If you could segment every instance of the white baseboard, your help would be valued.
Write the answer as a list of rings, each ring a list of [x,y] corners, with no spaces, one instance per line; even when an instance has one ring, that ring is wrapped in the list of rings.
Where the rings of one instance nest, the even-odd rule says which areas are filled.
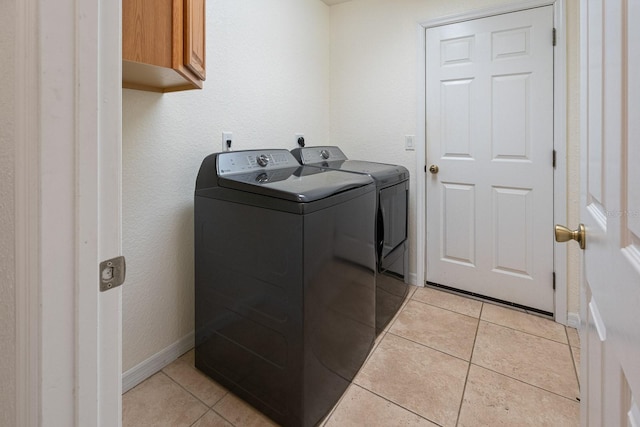
[[[415,273],[409,273],[408,276],[408,284],[416,286],[424,286],[424,284],[419,284],[417,278],[417,274]]]
[[[126,392],[154,374],[159,371],[185,353],[194,347],[195,341],[194,331],[192,331],[184,337],[155,354],[122,374],[122,393]]]
[[[578,313],[569,312],[567,315],[567,326],[577,329],[581,328],[580,327],[581,321],[580,317]]]

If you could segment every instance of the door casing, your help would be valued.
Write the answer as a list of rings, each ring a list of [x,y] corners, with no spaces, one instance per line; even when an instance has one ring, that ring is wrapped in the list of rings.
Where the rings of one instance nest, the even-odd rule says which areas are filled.
[[[567,212],[566,205],[567,193],[566,178],[567,174],[566,161],[567,147],[566,143],[567,137],[566,113],[567,109],[566,90],[567,85],[566,66],[565,0],[528,0],[425,21],[418,24],[418,93],[416,141],[416,170],[419,174],[416,181],[416,284],[423,287],[426,279],[426,200],[425,186],[427,160],[426,151],[426,28],[450,24],[543,6],[554,5],[554,26],[556,30],[556,45],[554,49],[554,147],[557,159],[554,174],[554,223],[567,224]],[[556,274],[556,287],[554,299],[556,322],[574,327],[579,326],[579,318],[572,316],[569,320],[567,314],[567,250],[563,247],[558,247],[556,242],[554,246],[554,270]]]
[[[63,0],[55,3],[38,0],[16,0],[15,79],[16,95],[15,112],[15,201],[16,331],[16,425],[121,426],[121,288],[99,293],[98,261],[118,256],[121,250],[121,1],[93,0]]]

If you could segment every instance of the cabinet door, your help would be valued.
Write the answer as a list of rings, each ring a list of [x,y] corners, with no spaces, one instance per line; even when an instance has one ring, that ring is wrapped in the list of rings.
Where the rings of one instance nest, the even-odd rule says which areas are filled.
[[[172,0],[122,0],[122,48],[124,60],[170,68],[172,59]]]
[[[205,70],[205,0],[184,0],[185,22],[184,37],[184,62],[185,66],[201,79],[205,80],[206,75]]]

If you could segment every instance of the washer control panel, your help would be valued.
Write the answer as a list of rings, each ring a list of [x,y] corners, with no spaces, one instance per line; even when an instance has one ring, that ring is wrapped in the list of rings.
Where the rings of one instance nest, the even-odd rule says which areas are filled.
[[[285,168],[299,167],[300,165],[290,152],[285,149],[269,149],[265,150],[254,150],[227,152],[219,153],[217,159],[217,171],[219,176],[257,171],[278,169]]]
[[[264,154],[261,154],[256,157],[256,160],[259,166],[266,167],[268,164],[270,159],[268,155]]]

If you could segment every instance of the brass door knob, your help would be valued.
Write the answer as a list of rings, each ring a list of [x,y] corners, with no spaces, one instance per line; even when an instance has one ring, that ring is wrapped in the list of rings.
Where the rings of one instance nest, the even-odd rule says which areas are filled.
[[[432,165],[429,167],[429,171],[433,174],[437,174],[439,171],[439,167],[436,165]]]
[[[586,233],[585,228],[583,224],[579,224],[578,229],[572,231],[566,227],[559,225],[555,225],[555,240],[558,242],[566,242],[570,240],[574,240],[578,242],[581,249],[585,249],[586,243]]]

